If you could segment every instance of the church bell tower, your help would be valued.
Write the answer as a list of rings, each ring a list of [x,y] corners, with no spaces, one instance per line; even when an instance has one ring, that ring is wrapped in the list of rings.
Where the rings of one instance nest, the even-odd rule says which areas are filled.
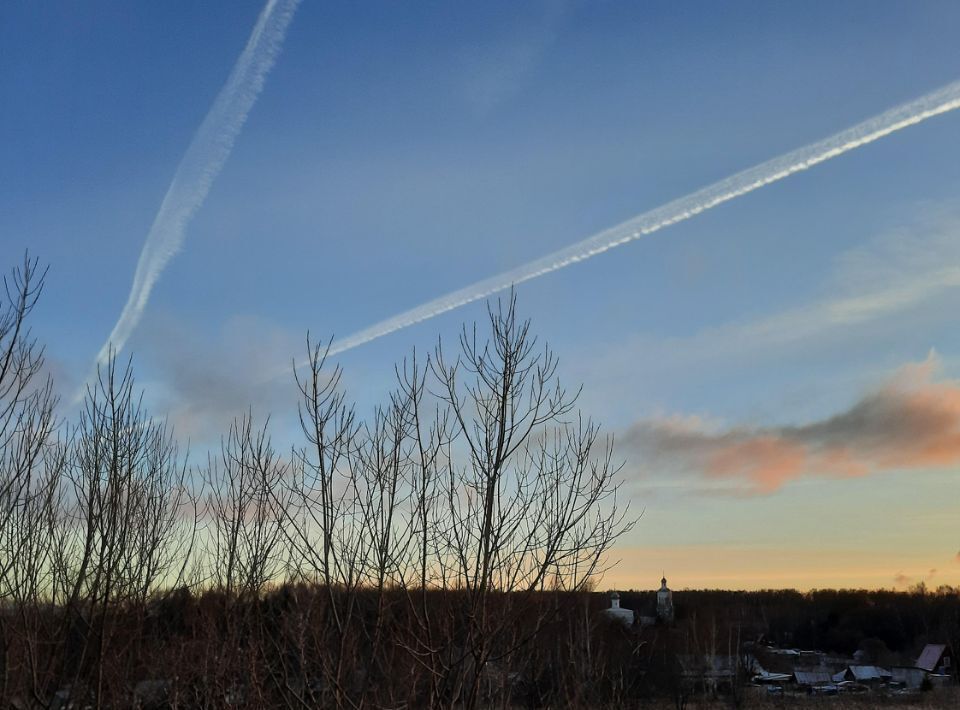
[[[661,586],[657,593],[657,616],[660,621],[669,623],[673,621],[674,617],[674,613],[671,590],[667,586],[667,581],[665,575],[661,580]]]

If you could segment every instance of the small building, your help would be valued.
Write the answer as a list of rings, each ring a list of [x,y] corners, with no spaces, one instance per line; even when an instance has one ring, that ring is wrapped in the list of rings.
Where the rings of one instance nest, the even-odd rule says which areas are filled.
[[[896,666],[891,668],[892,682],[902,683],[905,688],[911,689],[915,690],[921,688],[923,681],[927,674],[926,671],[920,668],[901,666]]]
[[[944,675],[948,676],[953,675],[955,669],[953,655],[950,647],[945,644],[927,644],[916,661],[916,667],[933,674]]]
[[[610,596],[610,607],[603,612],[606,618],[621,624],[627,627],[633,626],[634,622],[634,611],[620,607],[620,596],[617,591],[613,591]]]
[[[830,685],[835,682],[829,671],[825,670],[816,669],[814,670],[795,670],[792,676],[799,687],[814,687]]]
[[[853,681],[864,684],[870,684],[877,685],[889,681],[892,677],[892,673],[885,669],[871,665],[851,665],[831,677],[834,682]]]
[[[794,679],[791,674],[771,672],[761,669],[752,676],[753,683],[760,685],[768,685],[772,684],[781,685]]]

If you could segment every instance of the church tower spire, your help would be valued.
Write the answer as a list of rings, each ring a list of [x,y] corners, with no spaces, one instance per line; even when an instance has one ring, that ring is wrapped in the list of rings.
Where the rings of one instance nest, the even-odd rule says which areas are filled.
[[[672,598],[672,592],[667,586],[667,581],[664,572],[661,582],[661,586],[657,593],[657,616],[660,621],[668,623],[672,622],[674,618],[674,612]]]

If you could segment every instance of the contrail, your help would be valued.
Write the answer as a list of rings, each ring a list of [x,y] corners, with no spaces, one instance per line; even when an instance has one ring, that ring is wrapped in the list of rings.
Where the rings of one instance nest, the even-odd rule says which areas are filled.
[[[568,266],[687,219],[729,201],[935,116],[960,108],[960,80],[915,100],[898,106],[827,138],[740,172],[562,249],[508,271],[485,279],[382,321],[332,343],[329,354],[339,353],[532,279]]]
[[[120,351],[139,322],[152,290],[167,263],[179,250],[184,240],[186,226],[205,200],[213,182],[223,167],[281,49],[286,32],[300,0],[268,0],[260,14],[248,42],[182,158],[148,234],[138,262],[128,300],[108,339],[97,356],[97,364],[104,364],[111,351]]]

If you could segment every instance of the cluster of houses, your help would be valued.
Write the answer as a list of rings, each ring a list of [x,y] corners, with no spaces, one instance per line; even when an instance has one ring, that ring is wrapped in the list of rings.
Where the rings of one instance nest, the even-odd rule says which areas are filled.
[[[817,651],[805,651],[794,649],[785,649],[756,645],[749,649],[745,661],[754,683],[777,689],[796,689],[814,693],[835,693],[845,691],[863,691],[880,688],[909,691],[929,687],[945,686],[955,681],[956,667],[953,652],[947,644],[927,644],[913,664],[886,668],[868,663],[860,651],[851,658],[837,657]]]
[[[716,691],[745,680],[772,693],[803,692],[814,694],[834,694],[844,692],[863,692],[879,689],[906,692],[949,685],[958,681],[958,670],[952,649],[946,644],[927,644],[913,663],[886,668],[871,663],[864,652],[860,651],[848,658],[815,651],[780,648],[761,641],[743,644],[738,655],[706,654],[677,654],[676,660],[682,680],[687,684]],[[641,634],[644,628],[655,625],[672,625],[674,620],[672,593],[664,576],[657,591],[656,616],[646,616],[622,607],[618,592],[611,593],[610,607],[602,612],[610,620]]]

